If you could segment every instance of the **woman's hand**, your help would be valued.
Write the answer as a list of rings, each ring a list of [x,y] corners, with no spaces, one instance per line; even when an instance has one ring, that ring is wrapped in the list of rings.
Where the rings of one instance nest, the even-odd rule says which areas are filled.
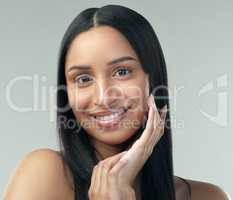
[[[124,165],[126,163],[120,162],[119,163],[120,158],[127,152],[125,151],[120,153],[106,159],[100,161],[94,168],[92,174],[91,180],[91,184],[88,192],[88,196],[90,200],[126,200],[124,199],[131,200],[135,200],[135,194],[133,189],[129,185],[125,185],[125,186],[120,184],[119,173],[121,169]],[[117,169],[111,172],[111,168],[118,163],[117,165]]]
[[[111,200],[136,199],[134,190],[133,189],[134,182],[137,175],[151,154],[155,146],[163,134],[164,132],[164,127],[167,110],[165,106],[161,111],[161,116],[157,109],[152,96],[150,96],[148,101],[149,109],[148,118],[147,122],[146,127],[140,138],[136,140],[129,150],[120,153],[106,159],[102,160],[95,166],[92,174],[91,183],[88,193],[90,200],[108,199]]]
[[[139,139],[136,140],[130,148],[121,158],[115,166],[111,170],[111,172],[114,173],[121,167],[119,174],[120,180],[121,180],[121,184],[125,185],[129,185],[132,187],[135,179],[137,175],[142,168],[146,161],[152,153],[154,148],[162,136],[164,132],[164,128],[167,110],[167,104],[160,110],[161,114],[160,115],[154,102],[154,98],[151,94],[148,101],[149,109],[148,118],[147,122],[146,127]],[[121,168],[122,163],[125,164]],[[118,167],[119,162],[120,164]]]

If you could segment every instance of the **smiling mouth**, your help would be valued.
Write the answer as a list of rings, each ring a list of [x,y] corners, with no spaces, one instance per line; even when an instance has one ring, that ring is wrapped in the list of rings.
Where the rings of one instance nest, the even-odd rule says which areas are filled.
[[[125,116],[127,112],[130,109],[128,108],[114,113],[108,114],[110,115],[98,116],[91,116],[91,117],[94,121],[95,122],[101,127],[106,128],[111,127],[118,124]]]

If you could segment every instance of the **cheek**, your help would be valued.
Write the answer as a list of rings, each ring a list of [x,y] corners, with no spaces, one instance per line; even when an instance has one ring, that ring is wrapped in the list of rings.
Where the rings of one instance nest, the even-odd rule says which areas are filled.
[[[90,100],[90,95],[87,93],[78,91],[78,90],[71,87],[68,90],[68,96],[70,105],[74,113],[78,113],[86,111],[86,110],[88,103],[89,98]]]
[[[140,82],[140,84],[138,84],[130,88],[129,86],[127,89],[126,91],[125,89],[125,93],[127,104],[131,106],[131,110],[132,110],[136,112],[144,112],[147,107],[147,100],[149,91],[147,87],[147,84],[143,82]]]
[[[133,127],[135,128],[130,128],[132,131],[139,128],[139,126],[141,126],[144,120],[144,117],[148,117],[147,116],[148,107],[146,102],[147,96],[145,90],[139,91],[141,90],[136,90],[131,89],[133,90],[128,90],[127,94],[128,104],[131,107],[128,112],[128,116],[127,120],[131,122],[129,123],[132,124],[133,122]]]

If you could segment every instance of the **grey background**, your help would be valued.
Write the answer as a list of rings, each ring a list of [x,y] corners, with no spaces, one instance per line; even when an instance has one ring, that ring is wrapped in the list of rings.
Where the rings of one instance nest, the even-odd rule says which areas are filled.
[[[136,10],[148,19],[154,27],[162,46],[167,64],[169,83],[171,90],[171,114],[174,119],[173,124],[174,164],[175,174],[182,177],[202,181],[210,182],[221,187],[233,197],[233,171],[233,158],[232,95],[232,66],[233,41],[232,37],[233,33],[232,23],[233,15],[233,2],[229,0],[215,1],[211,0],[197,1],[178,0],[174,1],[162,0],[137,2],[133,1],[44,1],[1,1],[0,12],[0,36],[1,96],[0,100],[1,118],[0,155],[1,159],[0,182],[0,197],[12,172],[23,157],[32,150],[40,148],[58,148],[55,127],[55,111],[51,110],[56,102],[48,88],[56,86],[57,62],[57,55],[60,42],[66,28],[76,15],[85,8],[100,6],[111,3],[124,5]],[[41,98],[42,91],[37,98],[33,94],[32,81],[20,81],[11,88],[11,101],[20,106],[29,106],[38,101],[39,109],[29,112],[17,112],[10,106],[6,96],[7,87],[13,79],[22,76],[39,78],[39,88],[41,92],[44,87],[45,98]],[[222,91],[227,97],[227,109],[224,117],[226,124],[222,126],[206,117],[199,111],[202,110],[214,116],[218,112],[223,112],[224,108],[218,105],[217,97]],[[214,83],[214,89],[201,96],[197,96],[200,89],[210,82]],[[224,75],[227,86],[216,89],[216,80]],[[41,108],[43,101],[50,101],[45,110]],[[173,94],[176,88],[182,88],[176,96]]]

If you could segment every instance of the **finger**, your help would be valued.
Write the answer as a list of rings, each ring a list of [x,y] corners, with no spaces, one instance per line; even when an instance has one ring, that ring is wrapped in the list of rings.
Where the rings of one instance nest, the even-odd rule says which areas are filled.
[[[105,166],[107,170],[108,173],[119,161],[128,151],[124,151],[122,152],[121,152],[104,160],[105,162]]]
[[[155,101],[153,101],[153,104],[156,116],[155,119],[154,123],[155,122],[154,126],[155,124],[155,128],[159,125],[162,120],[161,116],[160,115],[157,107],[155,103]]]
[[[107,191],[108,189],[109,184],[108,181],[108,174],[109,170],[110,166],[109,168],[109,163],[105,162],[106,163],[103,163],[102,167],[102,171],[101,182],[103,191]]]
[[[151,141],[152,141],[153,149],[156,144],[157,144],[164,132],[163,130],[164,130],[165,121],[166,113],[167,112],[166,109],[166,104],[161,110],[161,116],[160,114],[157,124],[155,121],[157,128],[156,126],[156,130],[154,132],[154,136]]]
[[[151,137],[153,136],[154,128],[155,113],[153,105],[153,98],[155,98],[151,95],[148,102],[149,108],[148,118],[147,122],[146,127],[140,138],[136,140],[129,150],[129,152],[124,157],[125,160],[129,159],[136,154],[134,153],[137,152],[138,156],[140,153],[140,159],[145,160],[143,159],[147,159],[150,151],[152,147],[151,148],[152,144]]]
[[[96,184],[96,173],[97,165],[95,165],[92,171],[91,182],[90,189],[89,187],[89,192],[94,192],[94,190],[96,187],[95,188]]]
[[[157,107],[155,103],[155,101],[153,98],[153,106],[155,114],[154,123],[153,121],[154,125],[154,129],[153,134],[152,134],[150,142],[151,141],[155,140],[153,138],[157,139],[159,136],[159,128],[161,127],[159,127],[162,120],[161,120]]]
[[[152,96],[151,98],[151,95],[148,103],[149,107],[148,118],[146,126],[142,134],[138,140],[137,139],[134,146],[137,145],[146,145],[154,128],[153,122],[154,120],[154,113],[151,100]]]
[[[101,170],[102,170],[101,177],[101,182],[102,188],[101,186],[102,192],[103,192],[108,190],[109,188],[109,184],[108,180],[109,176],[109,172],[111,169],[121,157],[125,152],[121,152],[102,161]]]
[[[110,170],[111,173],[116,174],[124,167],[122,166],[125,166],[127,162],[127,158],[126,160],[123,156]]]
[[[162,135],[164,124],[164,118],[163,120],[164,116],[162,115],[161,117],[158,111],[157,107],[155,103],[155,101],[153,101],[153,107],[155,114],[154,123],[153,121],[154,125],[154,129],[152,134],[151,135],[148,145],[148,154],[151,154],[152,153],[155,146],[158,142],[160,139]]]
[[[123,156],[124,155],[128,152],[126,151],[122,151],[124,152],[118,153],[118,154],[114,156],[109,158],[109,169],[111,170],[118,162]]]
[[[93,184],[92,189],[97,192],[100,193],[104,191],[104,190],[107,186],[107,178],[109,170],[113,167],[112,166],[116,164],[116,163],[121,157],[124,153],[125,152],[121,152],[121,153],[115,155],[103,160],[99,161],[99,162],[94,169],[93,180]]]
[[[160,130],[160,135],[163,134],[163,131],[165,123],[167,110],[167,105],[165,105],[160,111],[160,117],[161,121],[159,125],[160,125],[160,129],[159,132]]]
[[[163,122],[162,133],[160,134],[164,134],[164,129],[166,125],[166,121],[167,111],[167,104],[162,108],[161,113],[161,117]]]
[[[98,191],[98,193],[101,193],[102,186],[103,170],[103,166],[102,168],[103,164],[103,161],[101,161],[103,160],[99,161],[98,166],[96,170],[95,179],[95,191]]]

